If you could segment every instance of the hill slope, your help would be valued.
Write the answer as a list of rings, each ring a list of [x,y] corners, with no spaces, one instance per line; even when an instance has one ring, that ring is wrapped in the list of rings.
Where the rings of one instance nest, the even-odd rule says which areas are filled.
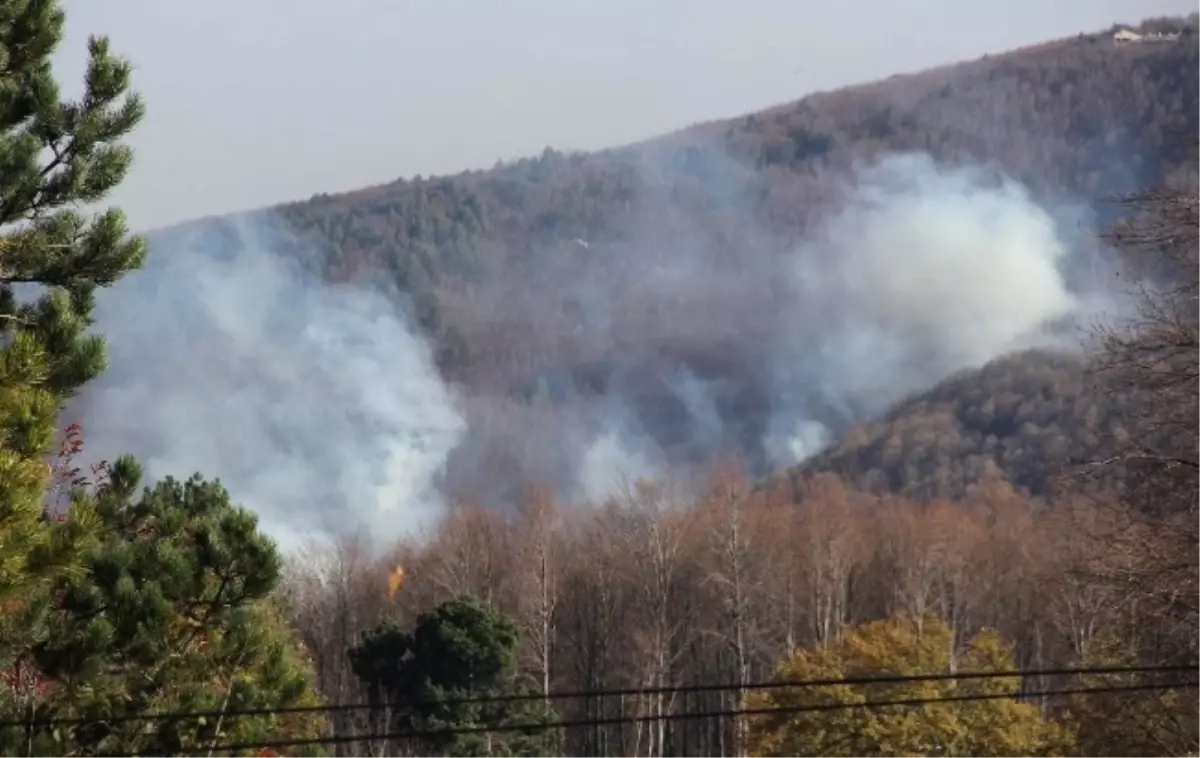
[[[996,472],[1038,498],[1051,494],[1058,476],[1070,474],[1073,465],[1104,459],[1113,453],[1113,441],[1128,436],[1133,397],[1111,395],[1097,389],[1077,357],[1033,350],[1000,358],[977,370],[966,371],[896,405],[883,418],[852,429],[835,445],[787,474],[794,485],[810,472],[834,471],[867,491],[899,493],[917,499],[962,498],[971,487]]]
[[[442,468],[431,460],[451,448],[439,486],[484,502],[511,503],[530,480],[550,483],[568,497],[595,497],[616,474],[654,474],[733,453],[761,474],[785,468],[859,423],[880,417],[892,403],[1012,350],[1034,344],[1045,323],[1069,322],[1107,273],[1091,232],[1099,198],[1196,171],[1179,136],[1197,131],[1197,46],[1194,34],[1172,42],[1116,45],[1109,35],[1092,35],[811,97],[750,116],[695,127],[636,145],[584,155],[556,153],[457,176],[405,181],[156,234],[149,268],[121,286],[143,287],[161,312],[132,315],[141,342],[124,341],[120,326],[102,323],[127,366],[162,365],[169,351],[193,384],[245,392],[239,437],[204,447],[211,460],[163,453],[219,474],[231,468],[274,488],[241,452],[250,439],[269,447],[274,471],[312,472],[322,445],[355,439],[351,463],[332,468],[378,488],[372,500],[395,498],[393,483]],[[455,408],[425,375],[420,351],[400,359],[376,327],[382,317],[354,305],[331,322],[305,324],[303,301],[343,308],[323,296],[268,303],[278,293],[296,293],[299,279],[251,285],[256,277],[280,275],[263,257],[303,263],[324,281],[366,281],[398,288],[431,342],[438,374],[455,385]],[[125,405],[153,404],[173,372],[131,370],[109,381]],[[323,398],[355,409],[337,416],[338,442],[330,439],[330,418],[281,405],[279,397]],[[405,396],[429,390],[419,415],[430,427],[413,429],[391,392],[402,385]],[[151,444],[157,451],[196,430],[163,414]],[[188,278],[189,256],[227,261],[199,290]],[[960,485],[896,475],[886,461],[889,486],[941,492]],[[172,332],[172,302],[210,298],[189,308],[189,343]],[[999,458],[1035,490],[1041,487],[1015,452]],[[265,320],[252,341],[229,314]],[[214,359],[195,361],[190,344],[202,345]],[[345,348],[329,349],[349,320]],[[458,440],[454,413],[464,416],[466,433]],[[304,338],[293,342],[269,336],[294,332]],[[371,415],[386,405],[386,424]]]
[[[442,342],[442,365],[454,376],[471,376],[473,367],[506,361],[492,347],[501,333],[520,332],[522,341],[534,340],[515,305],[508,313],[478,294],[508,280],[547,285],[561,284],[559,272],[537,270],[551,259],[569,258],[572,270],[584,263],[570,243],[578,237],[591,243],[667,248],[678,241],[710,236],[711,244],[743,250],[786,244],[828,211],[838,192],[829,172],[845,172],[856,162],[889,152],[920,151],[944,161],[994,164],[1044,197],[1070,196],[1092,202],[1154,183],[1191,164],[1180,136],[1197,132],[1197,48],[1194,36],[1175,43],[1118,45],[1105,35],[1092,35],[872,84],[812,95],[795,103],[724,122],[706,124],[639,145],[587,155],[564,155],[548,149],[542,156],[492,170],[434,179],[406,181],[280,208],[288,223],[327,251],[335,278],[363,269],[386,271],[419,301],[422,324]],[[574,309],[570,299],[551,289],[542,307],[567,320]]]

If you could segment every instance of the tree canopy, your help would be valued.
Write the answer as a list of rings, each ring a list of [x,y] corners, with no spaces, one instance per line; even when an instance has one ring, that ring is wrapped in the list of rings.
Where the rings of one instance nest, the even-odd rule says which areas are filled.
[[[93,718],[97,721],[70,729],[48,727],[15,736],[50,749],[70,750],[78,754],[142,751],[170,753],[233,741],[270,738],[280,734],[316,736],[322,724],[316,716],[250,717],[233,715],[237,710],[317,704],[308,663],[290,630],[265,600],[279,581],[280,559],[273,543],[258,532],[256,516],[232,505],[221,484],[194,477],[185,483],[167,478],[135,497],[140,472],[134,460],[123,457],[112,466],[110,480],[93,495],[77,493],[75,508],[84,509],[98,521],[82,554],[83,573],[61,575],[51,586],[46,635],[33,645],[29,657],[39,676],[41,693],[31,708],[35,718]],[[113,717],[193,711],[231,714],[217,718],[112,722]]]
[[[45,459],[52,452],[58,415],[67,399],[105,367],[104,340],[90,332],[94,288],[110,284],[142,263],[144,240],[128,234],[122,213],[114,208],[87,219],[77,208],[101,200],[124,178],[133,156],[122,141],[143,117],[142,101],[129,90],[130,63],[112,54],[105,38],[91,38],[82,98],[64,101],[51,71],[51,56],[62,38],[64,15],[57,2],[17,0],[0,8],[0,504],[0,667],[15,681],[28,682],[20,652],[45,632],[45,590],[59,572],[79,567],[77,544],[93,523],[82,509],[71,509],[62,524],[44,522],[43,497],[51,482],[52,469]]]
[[[63,35],[64,12],[54,0],[13,0],[0,6],[0,720],[24,722],[23,729],[0,728],[0,751],[10,754],[161,753],[282,734],[315,735],[321,724],[309,716],[129,721],[120,718],[180,710],[234,711],[241,708],[316,703],[307,660],[268,597],[279,580],[280,559],[273,543],[259,533],[254,515],[233,505],[221,484],[196,477],[182,483],[168,478],[137,496],[141,469],[127,456],[83,474],[73,461],[82,451],[81,429],[69,424],[55,465],[51,461],[59,416],[68,400],[106,367],[104,339],[92,332],[94,295],[143,263],[146,241],[129,233],[120,209],[85,214],[123,180],[131,164],[133,152],[122,142],[143,118],[142,100],[130,90],[131,64],[112,54],[107,38],[90,38],[83,94],[73,101],[61,98],[50,60]],[[52,722],[63,717],[86,720],[71,727]]]
[[[374,702],[391,706],[393,728],[435,733],[418,741],[427,751],[448,755],[549,755],[558,751],[555,730],[536,727],[556,720],[553,710],[537,698],[492,700],[486,698],[527,696],[531,691],[517,683],[517,627],[511,618],[469,598],[460,598],[440,604],[436,609],[419,617],[410,633],[386,622],[363,636],[360,644],[348,651],[353,669],[366,685]],[[530,724],[532,728],[490,733],[435,734],[438,730],[487,726],[513,726]]]
[[[750,755],[1061,755],[1072,745],[1069,733],[1046,720],[1036,705],[1002,697],[988,700],[794,713],[751,717],[748,745]],[[1010,648],[992,631],[980,631],[957,653],[953,630],[941,620],[899,617],[870,623],[848,630],[839,640],[827,646],[800,652],[776,671],[780,679],[799,680],[895,675],[923,675],[958,670],[976,672],[1015,670]],[[933,699],[967,695],[1016,695],[1020,682],[1011,678],[946,680],[769,690],[748,696],[748,708],[799,708],[829,704],[860,704],[884,700]]]

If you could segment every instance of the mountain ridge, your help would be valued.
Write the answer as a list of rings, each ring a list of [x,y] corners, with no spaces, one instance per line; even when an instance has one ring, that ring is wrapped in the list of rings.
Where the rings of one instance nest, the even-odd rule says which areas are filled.
[[[460,394],[469,432],[450,457],[447,475],[471,496],[508,503],[531,480],[572,486],[563,468],[582,465],[608,435],[636,443],[617,452],[650,468],[732,452],[748,455],[761,473],[787,468],[767,438],[784,434],[778,409],[802,406],[836,436],[883,411],[869,391],[849,403],[828,396],[826,361],[840,330],[855,329],[861,315],[843,311],[835,293],[854,291],[855,270],[838,257],[855,248],[821,243],[830,222],[856,203],[869,214],[871,199],[855,198],[865,170],[878,191],[895,200],[896,181],[945,203],[959,194],[1035,217],[1025,230],[1040,241],[1053,222],[1068,249],[1053,253],[1077,280],[1091,266],[1104,275],[1103,249],[1090,234],[1106,221],[1103,198],[1195,175],[1177,132],[1198,127],[1196,35],[1169,42],[1119,44],[1102,34],[1060,40],[978,60],[812,95],[759,112],[685,128],[636,144],[589,153],[555,152],[452,176],[413,179],[177,226],[151,236],[151,248],[169,249],[185,236],[206,255],[236,259],[264,248],[277,258],[302,262],[325,282],[370,282],[397,293],[433,349],[438,375]],[[802,301],[788,282],[798,261],[828,277]],[[966,209],[975,224],[988,225],[986,208]],[[939,356],[933,344],[922,345],[923,355]],[[862,231],[844,223],[841,235]]]
[[[1166,17],[1145,20],[1135,24],[1115,23],[1105,30],[1052,39],[992,53],[985,53],[973,59],[950,62],[936,66],[891,74],[885,77],[858,81],[828,89],[817,89],[795,98],[734,115],[702,120],[691,124],[630,142],[596,149],[557,149],[549,145],[542,151],[561,152],[567,155],[595,156],[653,146],[657,143],[701,136],[744,119],[778,115],[794,108],[804,101],[832,96],[857,96],[872,93],[879,88],[942,75],[961,76],[973,67],[990,66],[1009,60],[1060,51],[1082,44],[1112,44],[1111,36],[1114,31],[1125,28],[1134,30],[1166,24],[1194,34],[1194,22],[1181,18]],[[366,198],[409,183],[434,182],[486,174],[538,159],[530,155],[513,159],[499,160],[491,168],[476,168],[430,175],[415,174],[339,192],[318,192],[305,199],[285,200],[251,208],[187,219],[146,230],[146,234],[153,236],[164,234],[177,228],[218,221],[223,218],[259,214],[315,201],[359,197]],[[1192,38],[1184,37],[1183,44]]]

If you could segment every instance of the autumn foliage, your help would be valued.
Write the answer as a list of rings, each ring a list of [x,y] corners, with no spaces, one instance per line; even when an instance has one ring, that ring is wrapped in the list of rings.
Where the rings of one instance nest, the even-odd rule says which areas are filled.
[[[1040,506],[999,478],[975,488],[963,499],[924,502],[858,491],[831,474],[812,475],[793,498],[789,487],[756,492],[735,467],[718,468],[707,490],[689,498],[660,486],[631,487],[627,495],[587,509],[563,509],[545,501],[514,518],[489,510],[458,506],[428,540],[403,543],[379,566],[354,541],[337,542],[293,569],[288,589],[296,624],[318,660],[319,685],[330,699],[351,700],[363,694],[345,669],[341,633],[371,628],[383,615],[410,619],[454,597],[474,597],[513,616],[521,631],[521,668],[531,685],[565,691],[762,681],[781,674],[933,673],[953,670],[1054,668],[1092,662],[1112,637],[1128,640],[1164,634],[1157,613],[1142,611],[1138,599],[1087,574],[1107,527],[1094,504],[1067,499]],[[565,730],[568,754],[620,750],[628,754],[731,754],[740,740],[764,754],[794,754],[805,737],[781,735],[785,727],[725,720],[675,719],[644,725],[613,725]],[[1070,722],[1052,704],[1005,702],[990,706],[947,706],[937,711],[957,754],[1023,754],[1070,751],[1072,723],[1085,731],[1106,717],[1096,711],[1078,711]],[[832,715],[841,743],[804,742],[806,754],[918,754],[938,729],[896,716]],[[723,692],[568,699],[555,704],[564,719],[695,713],[735,709],[747,693]],[[393,601],[387,599],[387,565],[406,565],[406,582]],[[1065,682],[1019,678],[1002,682],[1010,691],[1034,691]],[[918,692],[967,691],[974,685],[939,683]]]
[[[56,427],[69,398],[104,369],[103,340],[92,334],[94,293],[140,265],[146,247],[114,209],[87,221],[73,208],[102,199],[126,174],[132,154],[121,142],[144,112],[128,85],[132,66],[91,40],[85,97],[61,102],[49,63],[65,22],[56,2],[10,2],[0,16],[0,148],[0,609],[0,753],[13,754],[219,753],[223,744],[293,737],[313,744],[332,732],[338,754],[380,754],[410,744],[454,754],[711,755],[1061,754],[1194,755],[1200,748],[1196,694],[1184,676],[1143,692],[1050,698],[1052,667],[1195,664],[1198,652],[1197,213],[1195,157],[1171,136],[1197,129],[1196,35],[1161,44],[1115,46],[1107,35],[1088,36],[810,98],[593,156],[556,153],[448,178],[409,181],[280,208],[297,254],[315,241],[329,280],[381,272],[406,293],[448,379],[513,397],[548,365],[592,366],[624,349],[646,324],[687,324],[705,312],[722,328],[721,295],[636,301],[615,286],[614,327],[585,341],[568,340],[582,307],[563,284],[603,270],[587,240],[603,239],[615,250],[634,237],[663,262],[686,240],[702,239],[729,270],[788,246],[839,200],[836,178],[861,159],[899,150],[994,164],[1045,197],[1069,190],[1089,200],[1150,186],[1100,216],[1117,223],[1107,241],[1146,285],[1129,320],[1107,326],[1081,360],[1039,353],[1010,356],[910,399],[778,481],[754,481],[737,461],[716,461],[702,485],[673,480],[626,482],[603,501],[567,507],[537,481],[507,511],[458,499],[431,531],[378,551],[345,536],[284,557],[218,481],[164,478],[146,488],[132,457],[87,465],[82,426]],[[1019,670],[1000,679],[758,690],[767,679]],[[935,699],[970,693],[997,695],[987,701],[862,708],[873,698]],[[444,694],[521,696],[520,706],[438,701]],[[398,726],[455,728],[383,742],[378,730]],[[1138,684],[1148,678],[1124,672],[1081,681]],[[219,713],[217,718],[140,718],[169,711]],[[861,707],[745,714],[788,705]],[[526,725],[497,740],[487,728],[501,721]],[[40,287],[37,299],[18,300],[16,285]],[[727,333],[722,350],[754,337]],[[322,702],[373,706],[314,710]],[[205,227],[220,246],[223,221]],[[742,223],[724,226],[735,204]]]
[[[766,710],[793,707],[798,709],[889,701],[979,697],[979,700],[927,704],[917,707],[850,708],[834,711],[800,711],[752,717],[747,749],[753,756],[884,755],[1057,755],[1069,750],[1074,738],[1066,728],[1051,723],[1034,703],[1015,701],[1020,689],[1020,678],[941,680],[880,684],[858,684],[771,690],[747,698],[748,708]],[[927,619],[902,615],[852,628],[835,644],[798,653],[778,669],[779,679],[796,681],[893,676],[917,676],[956,669],[975,673],[1012,671],[1015,666],[1009,647],[991,630],[981,630],[965,641],[957,641],[951,628],[933,616]]]

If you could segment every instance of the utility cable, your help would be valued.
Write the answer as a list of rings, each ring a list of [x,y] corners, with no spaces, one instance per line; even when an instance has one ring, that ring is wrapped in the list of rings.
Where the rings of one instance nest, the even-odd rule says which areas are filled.
[[[665,720],[698,719],[826,712],[859,708],[908,707],[946,703],[982,701],[1013,698],[1015,693],[978,693],[934,698],[913,698],[863,702],[734,709],[693,713],[672,713],[648,716],[625,716],[568,720],[546,723],[528,723],[512,725],[476,725],[434,730],[414,730],[392,733],[351,736],[345,735],[322,738],[296,739],[219,744],[205,752],[231,752],[243,750],[294,747],[366,741],[413,739],[480,733],[545,731],[566,728],[653,722]],[[1198,687],[1197,681],[1168,683],[1082,688],[1069,688],[1028,692],[1021,695],[1028,698],[1146,691]]]
[[[773,680],[743,683],[708,684],[586,690],[410,700],[396,703],[367,703],[193,711],[183,711],[86,717],[28,719],[0,721],[0,728],[27,728],[41,726],[73,726],[89,724],[114,724],[135,721],[155,721],[188,719],[361,711],[548,700],[686,693],[820,687],[844,685],[853,686],[948,681],[1059,676],[1173,673],[1200,670],[1200,665],[1106,667],[964,672],[917,675],[888,675],[797,680]]]

